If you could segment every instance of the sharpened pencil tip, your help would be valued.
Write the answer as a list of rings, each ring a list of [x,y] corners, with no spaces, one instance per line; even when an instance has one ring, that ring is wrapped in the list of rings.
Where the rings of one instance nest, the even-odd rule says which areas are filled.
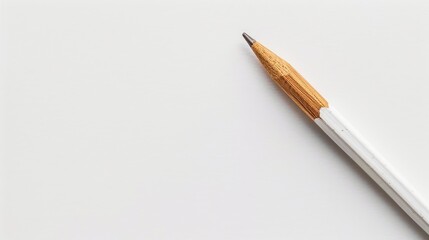
[[[244,32],[243,33],[242,35],[243,37],[249,45],[250,46],[252,46],[256,41],[254,39]]]

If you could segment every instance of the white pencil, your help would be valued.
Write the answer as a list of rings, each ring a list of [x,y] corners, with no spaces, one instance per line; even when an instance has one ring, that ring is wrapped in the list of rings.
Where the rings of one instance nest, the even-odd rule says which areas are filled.
[[[311,85],[288,63],[263,46],[245,33],[243,33],[243,36],[254,52],[272,79],[322,130],[345,152],[401,207],[428,235],[429,233],[429,211],[421,202],[417,197],[400,179],[382,158],[371,149],[368,146],[362,138],[355,133],[345,121]]]

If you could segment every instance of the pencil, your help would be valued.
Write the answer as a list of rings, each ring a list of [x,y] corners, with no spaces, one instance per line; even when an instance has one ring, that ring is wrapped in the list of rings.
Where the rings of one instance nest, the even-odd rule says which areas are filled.
[[[409,187],[406,186],[389,166],[382,157],[369,147],[364,140],[360,137],[319,93],[287,62],[275,54],[245,33],[242,34],[244,38],[251,48],[271,78],[298,106],[308,117],[312,120],[359,166],[404,210],[428,235],[429,233],[429,213],[427,209]]]

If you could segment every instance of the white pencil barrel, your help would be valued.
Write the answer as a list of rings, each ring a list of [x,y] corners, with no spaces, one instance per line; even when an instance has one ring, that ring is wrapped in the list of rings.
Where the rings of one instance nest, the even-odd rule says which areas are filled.
[[[368,147],[364,140],[355,133],[340,116],[337,112],[331,108],[320,108],[320,117],[315,119],[316,124],[344,151],[384,190],[425,232],[429,234],[429,214],[428,210],[415,195],[397,176],[394,172],[384,161],[381,157]]]

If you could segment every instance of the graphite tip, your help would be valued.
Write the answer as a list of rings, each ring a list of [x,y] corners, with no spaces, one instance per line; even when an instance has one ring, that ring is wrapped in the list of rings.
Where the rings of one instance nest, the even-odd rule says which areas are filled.
[[[250,46],[252,46],[256,41],[254,39],[244,32],[243,33],[242,35],[243,37],[249,45]]]

